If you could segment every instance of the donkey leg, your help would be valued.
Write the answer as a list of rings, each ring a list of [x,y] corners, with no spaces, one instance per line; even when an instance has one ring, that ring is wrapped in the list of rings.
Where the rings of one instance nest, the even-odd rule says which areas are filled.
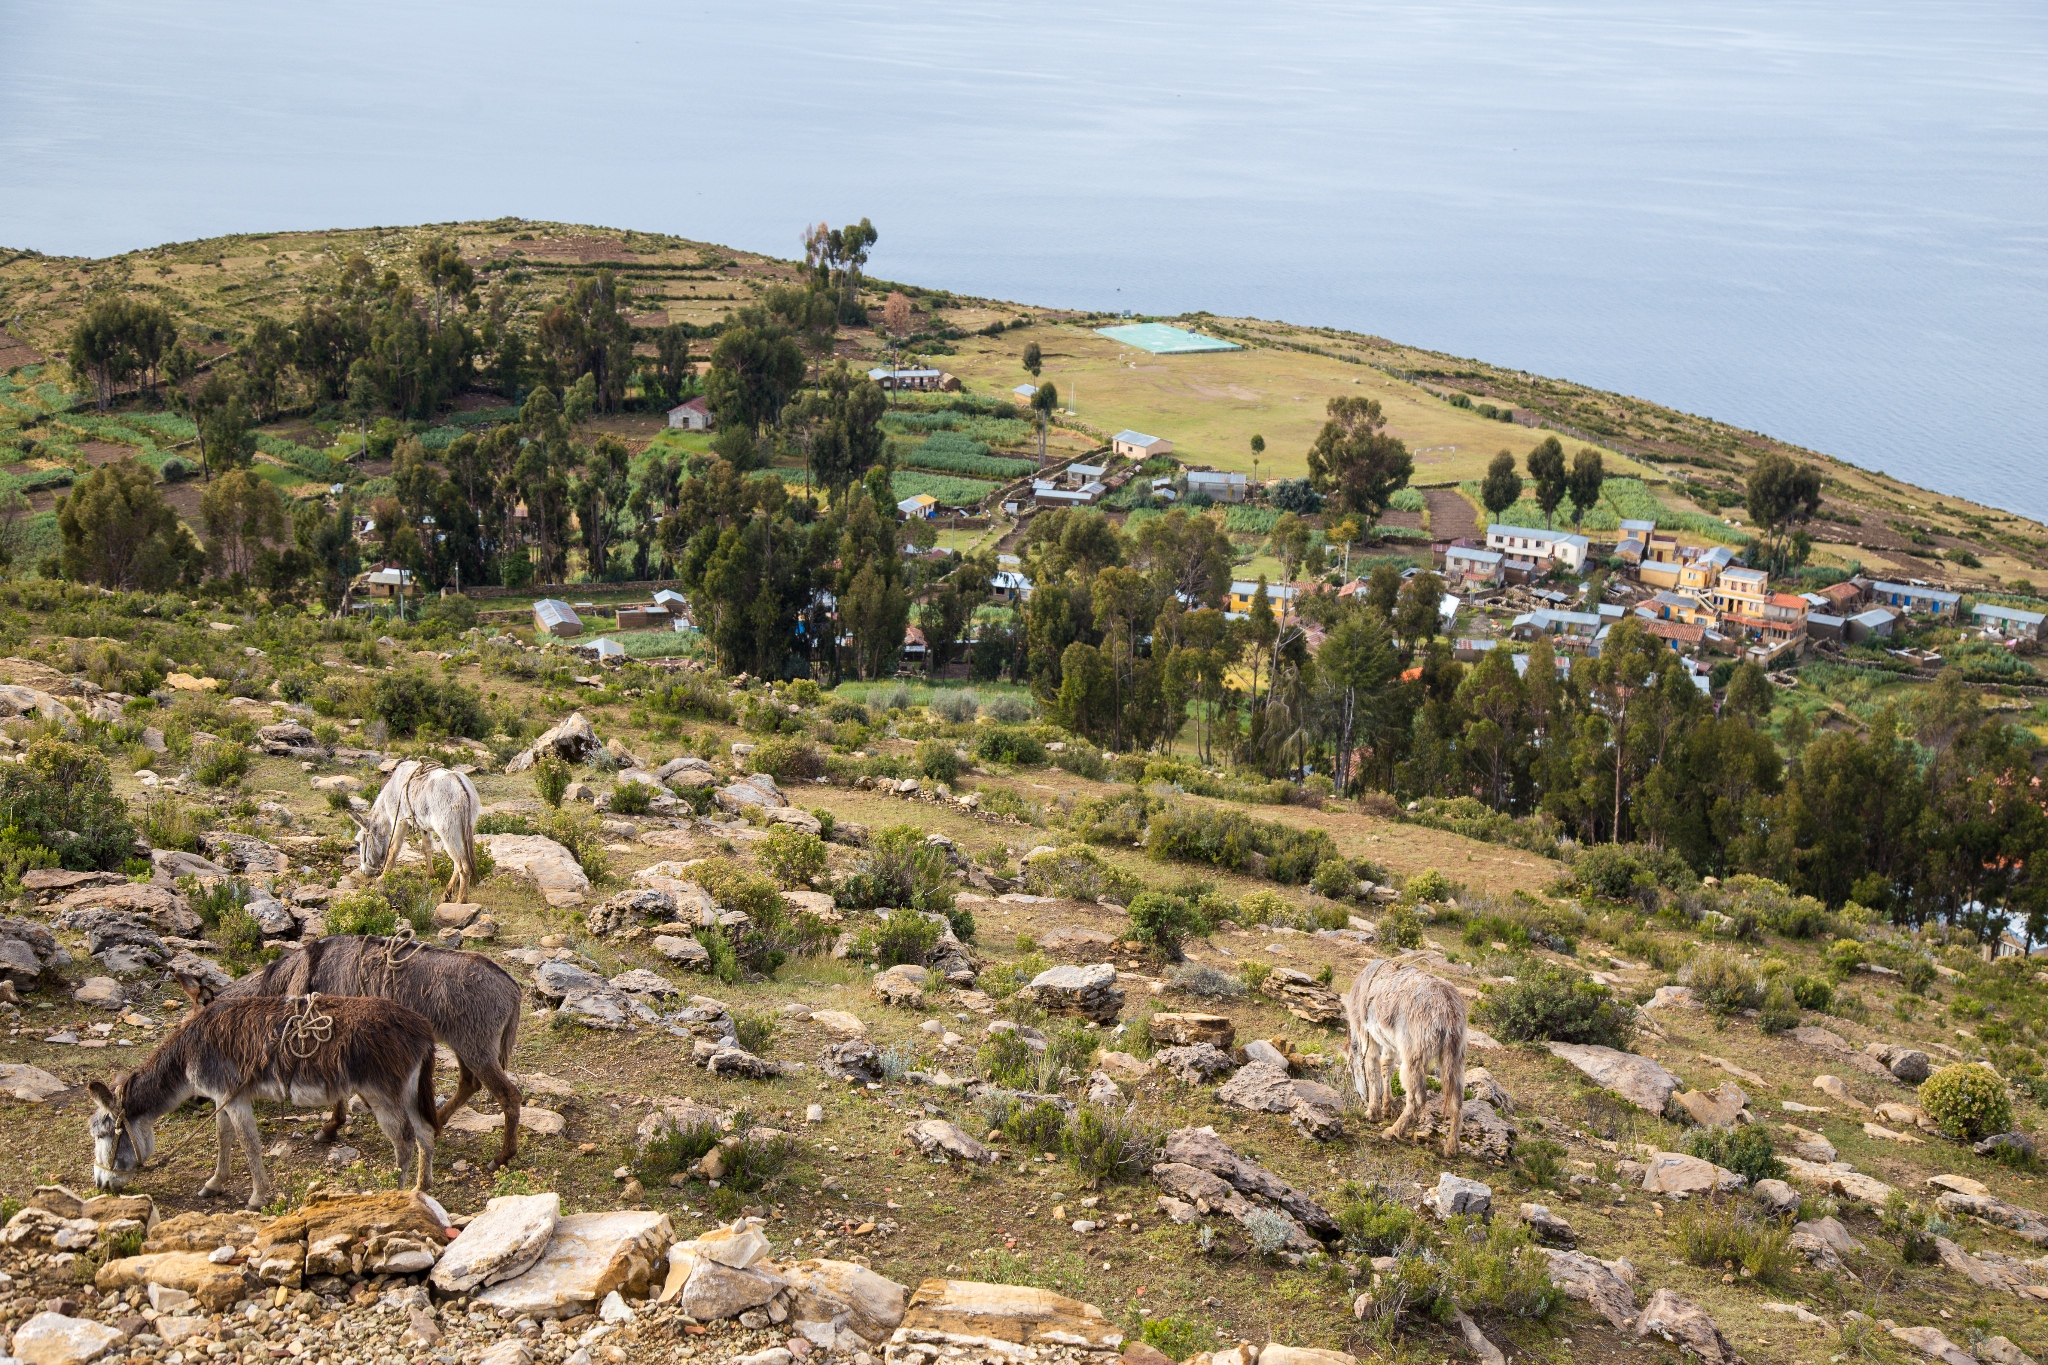
[[[230,1155],[233,1133],[233,1125],[228,1109],[224,1106],[216,1106],[215,1121],[217,1141],[217,1162],[213,1175],[201,1188],[199,1192],[202,1196],[214,1196],[224,1193],[230,1177]]]
[[[436,1123],[444,1127],[454,1113],[464,1105],[477,1091],[481,1085],[468,1064],[458,1060],[459,1072],[458,1086],[452,1096],[438,1109]]]
[[[430,1144],[420,1131],[420,1124],[400,1097],[380,1094],[364,1096],[380,1129],[392,1147],[396,1167],[402,1178],[409,1168],[414,1171],[413,1190],[423,1189],[431,1178]]]
[[[315,1136],[315,1141],[323,1144],[335,1142],[347,1122],[347,1099],[344,1099],[336,1103],[327,1121],[318,1131]]]
[[[1400,1074],[1405,1094],[1402,1112],[1393,1124],[1382,1134],[1387,1140],[1399,1140],[1405,1138],[1419,1116],[1422,1104],[1426,1098],[1426,1072],[1421,1057],[1405,1052],[1400,1059]]]
[[[260,1131],[251,1104],[244,1099],[233,1106],[233,1123],[251,1170],[252,1180],[251,1192],[245,1207],[251,1210],[259,1210],[275,1200],[275,1192],[263,1164]]]
[[[518,1129],[522,1105],[522,1094],[504,1069],[492,1057],[482,1069],[483,1082],[497,1100],[505,1116],[504,1133],[500,1152],[492,1167],[509,1166],[516,1155]]]

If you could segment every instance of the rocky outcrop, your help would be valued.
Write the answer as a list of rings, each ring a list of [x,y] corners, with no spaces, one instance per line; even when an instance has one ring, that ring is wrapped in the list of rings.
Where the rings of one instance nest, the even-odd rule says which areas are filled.
[[[1460,1215],[1487,1219],[1491,1217],[1493,1192],[1491,1187],[1481,1182],[1442,1172],[1436,1186],[1424,1194],[1424,1199],[1434,1210],[1438,1218],[1446,1220]]]
[[[1150,1018],[1147,1026],[1151,1041],[1162,1047],[1184,1047],[1206,1043],[1226,1051],[1235,1045],[1234,1023],[1226,1016],[1198,1013],[1155,1013]]]
[[[36,1314],[16,1330],[12,1339],[11,1356],[25,1365],[83,1365],[104,1355],[126,1339],[126,1334],[115,1327],[53,1311],[45,1311]],[[0,688],[0,692],[26,691],[18,688]]]
[[[1685,1091],[1674,1094],[1671,1101],[1676,1110],[1687,1120],[1701,1127],[1732,1127],[1744,1121],[1748,1098],[1744,1091],[1732,1082],[1724,1082],[1711,1091]]]
[[[1308,1193],[1293,1186],[1272,1172],[1236,1154],[1210,1127],[1189,1128],[1172,1131],[1160,1148],[1162,1162],[1180,1164],[1215,1175],[1241,1193],[1266,1201],[1294,1218],[1318,1238],[1334,1237],[1338,1230],[1334,1218]]]
[[[956,1160],[972,1163],[992,1163],[1000,1159],[997,1153],[972,1137],[955,1124],[943,1119],[926,1119],[910,1125],[903,1130],[904,1137],[922,1153],[940,1160]]]
[[[2036,1210],[2016,1205],[1991,1195],[1949,1191],[1937,1197],[1936,1204],[1943,1212],[1977,1217],[2005,1228],[2021,1239],[2037,1245],[2048,1246],[2048,1217]]]
[[[591,886],[590,880],[568,849],[553,839],[539,835],[496,834],[479,836],[478,840],[499,868],[533,884],[551,907],[568,908],[582,905]]]
[[[1904,1045],[1872,1042],[1864,1047],[1863,1052],[1875,1058],[1895,1079],[1910,1085],[1918,1085],[1927,1079],[1931,1071],[1931,1062],[1926,1052]]]
[[[1037,975],[1026,989],[1031,1000],[1049,1013],[1078,1014],[1103,1025],[1113,1024],[1121,1013],[1125,1000],[1124,992],[1116,983],[1116,970],[1109,963],[1088,965],[1061,965],[1049,969]]]
[[[1710,1317],[1695,1304],[1665,1289],[1657,1289],[1638,1318],[1635,1334],[1638,1339],[1654,1334],[1679,1346],[1686,1355],[1695,1357],[1706,1365],[1737,1365],[1741,1359]]]
[[[1625,1261],[1602,1261],[1582,1252],[1539,1248],[1547,1258],[1550,1281],[1569,1297],[1586,1303],[1599,1313],[1617,1330],[1626,1331],[1632,1329],[1638,1316],[1634,1290],[1635,1272]]]
[[[1596,1083],[1654,1115],[1664,1116],[1674,1094],[1682,1088],[1682,1081],[1652,1059],[1603,1046],[1549,1042],[1544,1045],[1555,1056],[1571,1065]]]
[[[1289,1013],[1310,1023],[1329,1024],[1339,1022],[1344,1018],[1342,1001],[1335,992],[1322,985],[1306,973],[1294,969],[1275,967],[1260,984],[1261,993],[1278,1000]]]
[[[573,1215],[561,1218],[541,1258],[522,1274],[484,1288],[472,1300],[487,1310],[515,1316],[560,1317],[586,1312],[614,1289],[644,1292],[655,1264],[674,1238],[668,1215],[647,1210]]]
[[[1227,1106],[1250,1112],[1287,1114],[1302,1133],[1321,1141],[1342,1136],[1341,1097],[1332,1089],[1312,1081],[1292,1079],[1285,1064],[1261,1061],[1247,1064],[1216,1092],[1216,1099]]]
[[[1073,1351],[1114,1353],[1123,1346],[1124,1333],[1095,1306],[1032,1287],[937,1279],[924,1281],[911,1296],[901,1323],[891,1335],[890,1362],[897,1361],[897,1348],[918,1344],[973,1350],[977,1345],[1003,1359],[1016,1359],[1016,1347],[1053,1347]]]
[[[555,1192],[524,1196],[503,1196],[490,1199],[483,1213],[474,1218],[442,1255],[430,1279],[435,1288],[446,1294],[462,1293],[523,1274],[539,1260],[551,1239],[560,1213],[560,1196]]]
[[[310,729],[295,721],[287,721],[262,726],[257,729],[257,741],[266,755],[313,760],[325,757],[327,751]]]
[[[589,721],[577,712],[548,730],[531,746],[508,762],[505,771],[510,775],[528,770],[542,757],[553,756],[571,763],[585,762],[603,749]]]
[[[1641,1186],[1648,1193],[1665,1195],[1723,1193],[1735,1190],[1747,1183],[1745,1177],[1698,1157],[1678,1153],[1660,1152],[1649,1158]]]
[[[1201,1085],[1219,1076],[1229,1074],[1236,1065],[1228,1053],[1210,1043],[1200,1043],[1186,1046],[1163,1049],[1153,1055],[1154,1064],[1165,1069],[1184,1084]]]

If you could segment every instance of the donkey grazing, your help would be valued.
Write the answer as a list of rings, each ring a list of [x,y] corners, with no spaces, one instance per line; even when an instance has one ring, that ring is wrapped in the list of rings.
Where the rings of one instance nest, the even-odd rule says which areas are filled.
[[[303,996],[223,1000],[200,1010],[177,1027],[138,1068],[116,1079],[111,1089],[98,1079],[88,1084],[97,1107],[90,1121],[95,1185],[116,1190],[154,1154],[156,1120],[197,1094],[214,1102],[218,1149],[216,1169],[201,1194],[224,1193],[230,1176],[231,1136],[239,1138],[253,1176],[247,1208],[260,1209],[276,1197],[262,1162],[260,1136],[252,1106],[256,1099],[325,1107],[360,1095],[392,1145],[401,1173],[416,1154],[414,1190],[431,1183],[433,1145],[438,1133],[432,1082],[435,1046],[427,1019],[387,999]]]
[[[453,869],[445,900],[464,902],[475,875],[475,829],[480,811],[480,796],[466,775],[419,760],[406,760],[395,768],[370,809],[368,821],[355,820],[360,871],[381,877],[389,873],[413,830],[429,833],[449,857]]]
[[[1461,1128],[1467,1020],[1464,1000],[1452,986],[1417,968],[1381,959],[1369,963],[1356,977],[1343,1000],[1349,1033],[1348,1049],[1354,1087],[1366,1106],[1368,1118],[1383,1118],[1390,1102],[1389,1061],[1397,1063],[1405,1096],[1402,1114],[1382,1135],[1389,1140],[1403,1139],[1421,1116],[1426,1102],[1426,1077],[1433,1063],[1440,1075],[1447,1132],[1443,1152],[1456,1156]]]
[[[217,994],[220,1001],[309,994],[382,997],[426,1018],[434,1037],[455,1053],[461,1073],[456,1092],[440,1110],[437,1122],[442,1124],[481,1088],[488,1089],[502,1108],[506,1121],[500,1154],[493,1165],[509,1164],[515,1153],[522,1097],[507,1071],[517,1041],[522,991],[505,969],[481,954],[381,936],[334,935],[318,938],[230,984]],[[345,1120],[345,1108],[338,1103],[318,1140],[333,1141]],[[187,991],[202,1005],[214,997],[188,984]]]

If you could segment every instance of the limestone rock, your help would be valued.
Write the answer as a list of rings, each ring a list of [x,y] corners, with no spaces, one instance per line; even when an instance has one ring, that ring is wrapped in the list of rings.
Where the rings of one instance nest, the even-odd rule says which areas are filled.
[[[212,1246],[203,1251],[195,1250],[149,1253],[108,1262],[97,1271],[93,1285],[103,1293],[145,1287],[153,1283],[190,1294],[211,1312],[227,1308],[247,1294],[250,1287],[240,1266],[216,1264],[207,1258]]]
[[[1163,1047],[1183,1047],[1206,1043],[1227,1051],[1235,1045],[1235,1026],[1228,1017],[1201,1013],[1156,1013],[1149,1018],[1148,1029],[1152,1041]]]
[[[909,1288],[858,1264],[835,1260],[806,1260],[784,1267],[782,1273],[791,1285],[794,1297],[792,1316],[799,1321],[828,1322],[848,1329],[867,1343],[881,1343],[903,1321],[910,1293]]]
[[[1116,942],[1115,936],[1101,930],[1074,926],[1061,926],[1046,934],[1041,941],[1041,947],[1048,953],[1083,961],[1101,961],[1110,956]]]
[[[786,825],[815,836],[822,834],[822,823],[816,816],[805,810],[793,806],[769,807],[765,813],[771,824]]]
[[[1782,1217],[1796,1211],[1801,1203],[1801,1197],[1793,1187],[1784,1181],[1772,1178],[1767,1178],[1755,1182],[1750,1191],[1763,1206],[1769,1216]]]
[[[1260,985],[1261,993],[1279,1000],[1289,1013],[1310,1023],[1329,1024],[1341,1021],[1344,1017],[1342,1001],[1335,992],[1317,982],[1306,973],[1290,968],[1275,967]]]
[[[613,989],[628,995],[659,1000],[683,996],[683,988],[656,973],[639,967],[612,977],[607,984]]]
[[[715,790],[712,797],[720,807],[731,814],[738,814],[750,807],[758,807],[767,810],[775,810],[787,805],[785,798],[770,785],[760,785],[752,777]]]
[[[1801,1160],[1824,1164],[1834,1162],[1838,1155],[1836,1148],[1822,1133],[1789,1123],[1780,1125],[1793,1139],[1793,1151]]]
[[[1520,1133],[1515,1124],[1486,1100],[1468,1098],[1460,1107],[1460,1147],[1462,1151],[1492,1160],[1505,1161],[1511,1157]],[[1440,1098],[1432,1096],[1416,1132],[1419,1141],[1427,1141],[1441,1134],[1445,1128]]]
[[[1696,1357],[1706,1365],[1736,1365],[1740,1358],[1710,1317],[1695,1304],[1665,1289],[1658,1289],[1645,1306],[1637,1323],[1635,1334],[1638,1340],[1653,1333],[1680,1346],[1685,1354]]]
[[[660,1101],[655,1109],[640,1121],[636,1129],[634,1142],[636,1153],[644,1155],[650,1145],[671,1133],[706,1128],[722,1131],[729,1127],[729,1119],[722,1111],[693,1099],[679,1098]]]
[[[694,937],[673,935],[658,935],[651,940],[654,950],[669,961],[687,969],[709,969],[709,952]]]
[[[1051,1013],[1078,1013],[1103,1025],[1113,1024],[1121,1012],[1125,999],[1124,991],[1116,984],[1116,969],[1107,962],[1089,965],[1061,965],[1049,969],[1035,977],[1027,988],[1033,1001]]]
[[[1261,1365],[1358,1365],[1357,1358],[1348,1353],[1334,1350],[1291,1346],[1270,1342],[1259,1350],[1258,1359]]]
[[[1745,1178],[1701,1158],[1678,1153],[1661,1152],[1650,1158],[1641,1186],[1648,1193],[1691,1194],[1733,1191],[1746,1183]]]
[[[1486,1067],[1468,1067],[1465,1073],[1465,1100],[1483,1100],[1504,1115],[1512,1115],[1515,1110],[1515,1104],[1510,1094]]]
[[[1642,1006],[1646,1010],[1669,1009],[1695,1009],[1700,1007],[1690,986],[1668,985],[1658,988],[1650,1001]]]
[[[496,834],[479,836],[477,841],[483,845],[499,868],[535,885],[549,905],[559,909],[582,905],[591,885],[589,879],[571,853],[557,841],[542,835]]]
[[[1432,1204],[1439,1219],[1447,1220],[1455,1216],[1472,1216],[1485,1219],[1491,1216],[1493,1191],[1489,1185],[1443,1172],[1438,1183],[1426,1197]]]
[[[491,1198],[486,1207],[447,1248],[436,1265],[430,1280],[436,1289],[449,1294],[462,1293],[523,1274],[540,1259],[552,1237],[560,1212],[560,1194],[549,1193]]]
[[[1844,1271],[1840,1255],[1858,1253],[1866,1250],[1837,1218],[1831,1217],[1796,1223],[1788,1238],[1787,1245],[1820,1269],[1840,1273]]]
[[[1990,1362],[1994,1365],[2037,1365],[2034,1360],[2002,1334],[1984,1339],[1976,1344],[1976,1354],[1980,1360]]]
[[[1930,1326],[1896,1327],[1889,1328],[1889,1334],[1894,1338],[1912,1347],[1930,1358],[1942,1361],[1946,1365],[1977,1365],[1976,1359],[1950,1340],[1937,1328]]]
[[[679,1270],[686,1274],[676,1293],[676,1301],[683,1312],[702,1320],[716,1320],[734,1317],[766,1304],[787,1288],[787,1281],[769,1267],[735,1268],[691,1253],[679,1246],[670,1251],[670,1280],[673,1284]]]
[[[1097,1307],[1040,1289],[1024,1286],[935,1279],[923,1282],[911,1297],[902,1320],[890,1339],[894,1345],[921,1342],[972,1347],[978,1340],[996,1344],[996,1354],[1009,1359],[1017,1354],[1004,1346],[1062,1347],[1098,1351],[1117,1350],[1123,1343],[1123,1334]]]
[[[1864,1052],[1872,1056],[1898,1080],[1909,1085],[1917,1085],[1926,1080],[1931,1072],[1930,1059],[1924,1051],[1900,1044],[1873,1043],[1864,1047]]]
[[[97,1322],[67,1316],[57,1312],[45,1311],[33,1316],[14,1333],[11,1354],[24,1365],[82,1365],[103,1355],[125,1339],[121,1330]],[[22,691],[27,689],[0,688],[0,692]]]
[[[944,1159],[956,1159],[973,1163],[989,1163],[999,1160],[999,1156],[953,1123],[942,1119],[926,1119],[910,1125],[904,1129],[904,1136],[922,1153]]]
[[[287,721],[261,726],[256,731],[257,739],[264,752],[270,756],[293,757],[304,759],[324,757],[326,751],[309,728],[294,721]]]
[[[1531,1203],[1522,1203],[1518,1211],[1522,1221],[1530,1227],[1537,1241],[1546,1246],[1569,1250],[1576,1246],[1576,1232],[1567,1221],[1553,1213],[1547,1206]]]
[[[1947,1237],[1936,1237],[1935,1244],[1938,1257],[1943,1266],[1967,1279],[1978,1287],[1995,1292],[2022,1294],[2030,1281],[2027,1275],[2020,1271],[1982,1259],[1965,1251]]]
[[[668,1216],[647,1210],[569,1215],[558,1220],[553,1236],[538,1262],[520,1275],[489,1286],[473,1296],[473,1302],[489,1310],[542,1317],[560,1317],[589,1311],[604,1295],[623,1286],[632,1289],[636,1278],[643,1284],[673,1236]]]
[[[1569,1297],[1586,1303],[1599,1313],[1617,1330],[1627,1331],[1634,1326],[1637,1318],[1635,1295],[1630,1281],[1617,1272],[1615,1263],[1603,1262],[1582,1252],[1540,1248],[1548,1259],[1548,1271],[1551,1282]]]
[[[2006,1228],[2022,1239],[2036,1245],[2048,1246],[2048,1217],[2035,1210],[2016,1205],[1994,1196],[1949,1192],[1938,1196],[1936,1203],[1944,1212],[1967,1214]]]
[[[639,923],[664,923],[676,917],[678,899],[670,891],[641,887],[619,892],[586,913],[586,925],[593,934],[612,935]]]
[[[1243,1194],[1263,1199],[1291,1215],[1318,1238],[1332,1238],[1339,1232],[1335,1220],[1310,1194],[1289,1184],[1274,1173],[1238,1155],[1209,1127],[1190,1127],[1171,1131],[1162,1145],[1160,1154],[1163,1162],[1183,1164],[1213,1174]]]
[[[583,762],[598,753],[602,748],[589,721],[577,712],[542,734],[534,744],[508,762],[505,771],[510,775],[528,770],[542,757],[551,755],[572,763]]]
[[[1671,1102],[1693,1122],[1702,1127],[1733,1127],[1742,1121],[1742,1114],[1748,1103],[1748,1096],[1732,1082],[1724,1082],[1711,1091],[1686,1091],[1675,1094]]]
[[[1187,1046],[1164,1049],[1154,1054],[1154,1064],[1164,1067],[1179,1080],[1188,1085],[1200,1085],[1220,1075],[1228,1075],[1236,1067],[1229,1054],[1209,1043],[1200,1043]]]
[[[872,985],[873,992],[886,1004],[895,1005],[914,1006],[922,1002],[925,984],[930,975],[925,968],[912,964],[900,964],[877,975]]]
[[[119,982],[115,978],[104,976],[91,976],[73,991],[73,1000],[80,1004],[103,1009],[122,1009],[126,1002]]]
[[[1664,1114],[1672,1097],[1681,1087],[1681,1081],[1652,1059],[1603,1046],[1550,1042],[1545,1045],[1552,1054],[1571,1065],[1601,1086],[1616,1093],[1648,1112],[1660,1116]]]
[[[142,917],[159,933],[190,937],[199,933],[203,926],[197,914],[191,911],[185,897],[173,889],[155,885],[124,883],[119,885],[83,887],[64,896],[56,907],[55,926],[61,929],[75,929],[89,933],[92,920],[82,912],[100,911],[123,912]]]
[[[820,1010],[812,1013],[811,1018],[829,1032],[842,1037],[853,1038],[866,1037],[867,1027],[858,1017],[849,1012],[837,1010]]]
[[[1292,1080],[1284,1063],[1254,1062],[1243,1067],[1215,1093],[1220,1103],[1249,1112],[1289,1114],[1300,1128],[1310,1136],[1325,1139],[1341,1135],[1340,1100],[1335,1091],[1314,1082]]]
[[[1859,1173],[1848,1162],[1815,1163],[1794,1156],[1781,1158],[1791,1181],[1868,1203],[1881,1208],[1892,1192],[1892,1187],[1873,1177]]]

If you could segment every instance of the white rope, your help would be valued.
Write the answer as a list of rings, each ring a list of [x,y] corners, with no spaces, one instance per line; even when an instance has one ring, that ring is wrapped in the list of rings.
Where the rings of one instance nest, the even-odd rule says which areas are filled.
[[[280,1046],[300,1061],[311,1058],[331,1039],[335,1025],[334,1017],[319,1008],[317,992],[289,998],[289,1010],[279,1036]]]

